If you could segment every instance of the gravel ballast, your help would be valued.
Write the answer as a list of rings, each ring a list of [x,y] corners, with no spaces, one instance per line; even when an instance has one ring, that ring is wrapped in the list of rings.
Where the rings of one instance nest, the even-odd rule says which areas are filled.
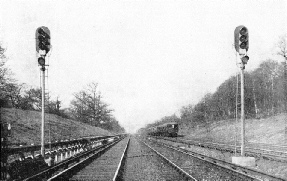
[[[123,180],[129,181],[142,180],[149,181],[153,181],[158,180],[156,181],[175,180],[184,180],[184,178],[177,172],[168,165],[158,156],[151,150],[133,137],[131,137],[130,144],[128,149],[127,158],[125,164],[124,172],[123,176]]]

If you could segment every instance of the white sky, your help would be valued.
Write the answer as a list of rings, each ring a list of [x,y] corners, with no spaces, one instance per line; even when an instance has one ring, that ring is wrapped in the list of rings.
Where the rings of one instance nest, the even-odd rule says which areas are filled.
[[[178,112],[181,107],[190,104],[196,104],[207,92],[214,92],[221,83],[236,73],[235,56],[232,45],[234,40],[234,29],[239,25],[245,25],[249,30],[250,48],[248,53],[250,58],[246,69],[251,70],[257,67],[259,63],[268,58],[274,57],[274,46],[279,36],[287,32],[287,5],[285,0],[191,0],[144,0],[113,1],[99,0],[56,1],[30,0],[23,1],[7,0],[0,0],[0,40],[7,49],[8,64],[19,81],[34,86],[39,86],[40,82],[35,46],[35,32],[38,27],[45,26],[51,30],[51,43],[53,47],[49,61],[49,89],[54,97],[58,96],[66,108],[69,104],[73,93],[80,91],[84,86],[93,81],[98,82],[103,96],[103,100],[109,104],[111,108],[115,110],[114,115],[120,123],[127,131],[132,132],[146,124]]]

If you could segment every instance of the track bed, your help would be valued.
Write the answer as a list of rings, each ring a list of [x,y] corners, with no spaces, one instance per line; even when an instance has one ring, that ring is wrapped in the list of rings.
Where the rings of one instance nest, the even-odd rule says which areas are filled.
[[[113,180],[114,177],[121,159],[121,157],[123,153],[129,138],[125,138],[125,139],[121,141],[111,148],[98,158],[93,161],[74,175],[68,180],[74,181],[91,180],[107,181],[105,180]]]
[[[169,165],[153,151],[142,143],[135,139],[136,138],[131,138],[130,143],[127,154],[127,157],[125,163],[122,179],[127,181],[142,180],[148,181],[161,180],[185,180],[185,178]]]

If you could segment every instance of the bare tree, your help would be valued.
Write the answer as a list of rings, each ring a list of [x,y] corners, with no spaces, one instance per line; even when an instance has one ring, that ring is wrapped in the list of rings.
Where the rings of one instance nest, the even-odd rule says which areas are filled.
[[[287,111],[287,34],[286,34],[279,37],[279,42],[278,40],[277,46],[279,49],[277,53],[279,55],[284,57],[285,58],[284,65],[284,97],[284,106],[285,114]],[[285,118],[285,142],[287,145],[287,121]]]
[[[284,57],[285,61],[283,62],[284,66],[284,92],[285,96],[284,100],[285,104],[285,112],[287,112],[287,34],[281,36],[280,35],[279,40],[277,44],[277,48],[279,49],[277,52],[277,54]]]
[[[5,53],[6,50],[1,46],[1,43],[0,45],[0,87],[1,85],[0,89],[1,88],[8,82],[11,82],[12,79],[11,78],[12,73],[11,73],[10,69],[5,66],[6,61],[6,57],[4,53]]]
[[[74,118],[78,120],[95,126],[99,126],[102,123],[109,122],[110,118],[111,119],[112,115],[110,114],[113,110],[108,108],[109,105],[102,101],[102,97],[100,92],[98,90],[98,84],[96,83],[90,83],[85,89],[79,92],[74,94],[75,99],[71,101],[71,107],[73,111]]]
[[[286,34],[284,35],[283,35],[279,37],[279,42],[278,40],[277,46],[279,50],[278,50],[277,54],[284,57],[287,62],[287,34]]]

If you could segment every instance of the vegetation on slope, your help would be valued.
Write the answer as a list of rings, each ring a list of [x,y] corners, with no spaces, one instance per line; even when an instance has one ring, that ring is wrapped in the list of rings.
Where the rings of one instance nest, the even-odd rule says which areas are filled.
[[[82,90],[74,94],[74,98],[71,102],[69,108],[62,109],[61,102],[58,98],[54,100],[49,96],[50,94],[46,92],[45,103],[45,112],[53,114],[60,116],[64,118],[68,118],[97,127],[100,127],[107,130],[120,133],[125,131],[123,127],[121,127],[119,123],[113,115],[113,109],[109,108],[109,105],[103,101],[101,94],[98,89],[98,83],[90,83]],[[0,107],[21,109],[24,110],[41,111],[42,107],[42,90],[39,88],[34,88],[29,86],[24,83],[18,83],[13,77],[13,72],[5,65],[8,59],[5,55],[6,50],[2,47],[0,41]]]
[[[287,93],[285,88],[286,80],[285,62],[281,64],[273,60],[266,60],[260,64],[258,68],[253,71],[247,72],[245,78],[245,113],[247,120],[246,132],[248,140],[268,143],[281,144],[286,141],[287,129],[287,120],[286,109]],[[155,126],[167,122],[174,121],[179,123],[183,129],[182,134],[195,138],[198,137],[204,137],[216,140],[231,141],[235,140],[235,132],[237,131],[237,138],[239,135],[240,123],[235,123],[236,111],[239,121],[240,119],[240,94],[236,93],[237,84],[241,85],[236,76],[232,76],[225,81],[217,88],[216,92],[207,94],[195,105],[190,104],[181,108],[179,118],[175,115],[167,116],[156,122],[146,126],[148,127]],[[236,95],[238,100],[236,105]],[[234,128],[238,126],[238,131]]]
[[[41,112],[34,111],[30,111],[18,109],[1,108],[1,121],[5,123],[11,124],[11,136],[9,140],[11,145],[16,145],[20,143],[23,145],[40,144],[41,140]],[[45,127],[45,142],[48,143],[51,139],[51,142],[58,140],[63,140],[77,138],[85,136],[91,136],[112,135],[112,133],[106,130],[83,123],[79,122],[69,119],[63,118],[59,116],[51,114],[46,114]]]
[[[287,144],[286,139],[285,131],[287,114],[278,114],[280,115],[272,116],[267,118],[257,119],[246,119],[246,141],[249,142],[265,143],[270,144]],[[228,119],[230,120],[225,120],[211,123],[208,127],[205,125],[199,125],[193,128],[184,126],[180,126],[180,134],[186,135],[186,138],[195,139],[202,139],[211,141],[216,142],[227,142],[234,143],[235,141],[240,142],[241,138],[240,136],[241,130],[241,123],[239,119],[237,122],[233,119]]]

